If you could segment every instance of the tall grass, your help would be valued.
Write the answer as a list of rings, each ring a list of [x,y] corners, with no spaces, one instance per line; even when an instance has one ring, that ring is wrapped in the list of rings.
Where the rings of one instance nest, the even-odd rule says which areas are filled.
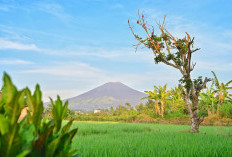
[[[77,122],[72,125],[79,128],[78,136],[76,136],[73,143],[73,147],[78,149],[79,153],[82,157],[89,156],[93,157],[110,156],[108,157],[137,156],[184,156],[232,156],[232,127],[215,127],[205,126],[200,128],[201,134],[188,133],[189,126],[179,125],[165,125],[151,124],[119,123],[95,123]]]

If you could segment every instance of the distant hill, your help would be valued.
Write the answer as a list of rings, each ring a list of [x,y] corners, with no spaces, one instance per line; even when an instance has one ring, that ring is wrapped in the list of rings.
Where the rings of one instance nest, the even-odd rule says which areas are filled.
[[[110,108],[111,106],[115,107],[119,105],[119,104],[123,105],[128,102],[129,103],[133,106],[134,106],[142,102],[145,102],[145,100],[140,100],[147,95],[145,93],[135,90],[119,82],[110,82],[105,84],[104,84],[87,92],[75,97],[67,99],[69,102],[69,108],[75,110],[84,110],[88,111],[96,109],[103,109]]]

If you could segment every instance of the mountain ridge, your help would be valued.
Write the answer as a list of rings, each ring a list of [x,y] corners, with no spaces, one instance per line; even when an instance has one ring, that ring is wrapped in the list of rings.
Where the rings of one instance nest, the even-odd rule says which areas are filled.
[[[136,90],[120,82],[108,82],[104,84],[86,92],[77,96],[71,98],[65,99],[69,101],[69,108],[75,110],[86,110],[88,111],[96,109],[103,109],[110,108],[112,105],[114,108],[120,104],[123,105],[126,103],[130,103],[133,107],[138,104],[143,102],[145,101],[140,99],[146,96],[148,96],[144,93]]]

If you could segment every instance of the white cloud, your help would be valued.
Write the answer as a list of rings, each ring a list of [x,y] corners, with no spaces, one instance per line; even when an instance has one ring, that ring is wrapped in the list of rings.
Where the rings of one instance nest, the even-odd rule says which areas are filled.
[[[36,51],[40,51],[40,49],[33,44],[24,44],[17,42],[10,41],[6,39],[2,38],[0,38],[0,49],[8,49],[23,50],[27,50]]]
[[[121,82],[136,89],[141,91],[148,90],[152,90],[154,85],[163,85],[167,83],[172,87],[178,84],[179,75],[177,75],[175,70],[171,71],[164,68],[157,70],[159,71],[147,72],[142,72],[120,73],[112,71],[108,71],[94,67],[90,65],[84,63],[72,62],[65,63],[58,63],[54,65],[35,68],[31,70],[25,70],[18,73],[33,75],[37,75],[41,77],[40,79],[47,77],[56,79],[56,85],[50,92],[46,92],[44,98],[47,98],[49,95],[54,97],[56,94],[60,94],[64,99],[72,97],[78,95],[91,89],[107,82]],[[42,82],[45,84],[41,84],[41,88],[42,87],[50,83]],[[63,91],[58,89],[68,89]],[[58,83],[56,78],[60,78],[59,79]],[[55,91],[54,88],[58,88]]]
[[[43,66],[37,67],[31,70],[26,70],[22,71],[22,73],[37,74],[42,74],[54,76],[59,76],[76,78],[81,79],[85,78],[94,79],[96,78],[96,76],[101,78],[105,76],[97,76],[104,73],[104,71],[100,69],[96,68],[84,63],[76,62],[66,62],[64,63],[59,63],[54,65],[48,66]]]
[[[116,74],[104,71],[99,73],[95,72],[91,72],[92,75],[88,75],[84,76],[82,74],[78,75],[73,70],[73,76],[69,75],[69,78],[72,79],[74,85],[72,86],[66,87],[67,89],[61,85],[57,85],[58,90],[47,90],[49,91],[43,90],[45,91],[43,94],[44,101],[48,101],[48,97],[56,98],[56,95],[60,95],[62,99],[65,99],[77,96],[107,82],[121,82],[128,86],[133,88],[142,92],[146,90],[153,90],[153,86],[156,85],[163,85],[167,83],[169,88],[173,87],[178,84],[179,76],[174,73],[169,71],[165,71],[158,73],[153,72],[145,73],[137,74],[139,73],[123,74]],[[56,77],[62,77],[62,73],[61,75],[53,75]]]
[[[19,59],[1,59],[0,62],[0,64],[7,65],[19,65],[19,64],[23,65],[34,64],[33,62]]]
[[[32,51],[38,52],[50,55],[63,56],[90,56],[106,58],[112,58],[121,56],[125,56],[128,51],[134,51],[130,48],[117,48],[116,50],[107,48],[100,47],[80,46],[75,46],[68,48],[64,49],[66,50],[46,49],[37,47],[35,44],[24,44],[20,42],[11,41],[7,39],[3,38],[0,38],[0,49],[4,50],[11,49],[13,50]]]
[[[117,9],[125,8],[124,7],[122,4],[118,3],[113,5],[110,7]]]
[[[75,89],[64,89],[60,90],[43,90],[43,101],[46,102],[50,102],[49,96],[50,97],[54,100],[58,99],[57,98],[57,95],[61,96],[61,99],[65,99],[73,97],[79,95],[79,94],[84,92],[86,91],[82,91]]]
[[[122,48],[119,50],[106,49],[101,47],[97,47],[81,46],[77,46],[73,47],[67,48],[64,50],[46,49],[41,49],[40,48],[41,52],[51,55],[64,56],[90,56],[106,58],[111,58],[121,56],[123,54],[122,51],[126,51],[126,49],[124,48]]]
[[[39,3],[36,5],[38,9],[42,11],[52,15],[60,19],[61,20],[66,23],[69,21],[73,20],[73,17],[65,12],[64,8],[60,5],[57,3]]]
[[[232,39],[232,30],[226,30],[223,34],[223,35],[226,39],[231,41]]]
[[[196,69],[201,70],[215,71],[219,71],[226,72],[232,71],[232,62],[230,63],[221,62],[217,61],[218,62],[213,61],[209,62],[210,61],[199,61],[198,60]]]

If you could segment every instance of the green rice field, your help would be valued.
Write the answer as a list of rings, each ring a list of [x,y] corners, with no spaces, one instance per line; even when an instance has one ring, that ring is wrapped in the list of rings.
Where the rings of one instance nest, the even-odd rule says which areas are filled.
[[[184,157],[189,156],[200,156],[198,157],[207,156],[211,157],[214,156],[232,156],[232,127],[208,126],[201,126],[199,135],[188,132],[189,126],[183,125],[167,125],[153,124],[131,123],[108,123],[86,122],[74,122],[73,127],[78,127],[79,131],[73,142],[73,148],[78,150],[79,156],[84,157],[151,157],[160,156],[164,157],[169,156],[180,156]]]

